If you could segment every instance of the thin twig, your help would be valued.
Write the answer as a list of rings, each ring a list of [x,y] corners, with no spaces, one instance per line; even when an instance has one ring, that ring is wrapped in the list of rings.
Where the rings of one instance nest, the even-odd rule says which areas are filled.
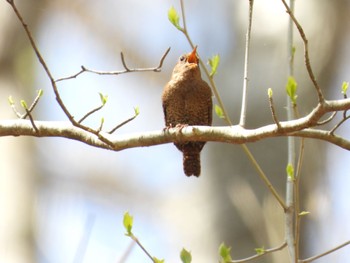
[[[137,117],[136,113],[134,116],[126,120],[119,124],[110,131],[107,133],[111,134],[115,132],[115,131],[123,126],[133,120]]]
[[[136,243],[144,252],[152,261],[152,262],[156,263],[156,262],[152,256],[145,248],[140,242],[137,237],[132,234],[133,235],[128,235],[132,238],[131,239],[135,241]]]
[[[350,245],[350,241],[348,241],[336,247],[325,252],[320,254],[303,260],[299,260],[299,263],[309,263],[320,258],[336,251],[348,245]]]
[[[350,114],[349,116],[347,116],[341,120],[338,124],[335,125],[330,132],[331,135],[333,135],[335,131],[336,130],[346,121],[350,118]]]
[[[92,114],[98,111],[103,108],[105,104],[103,104],[98,107],[90,111],[83,116],[78,122],[79,123],[81,123],[88,117]]]
[[[333,120],[337,113],[338,112],[333,112],[330,117],[322,121],[317,122],[317,125],[320,126],[326,124],[331,121]]]
[[[245,127],[246,122],[247,102],[248,83],[249,81],[248,77],[249,61],[250,47],[252,20],[254,1],[255,0],[249,0],[249,7],[248,26],[246,35],[245,48],[245,52],[244,71],[243,88],[242,95],[242,99],[241,112],[239,125],[243,127]]]
[[[26,108],[25,107],[26,115],[27,116],[28,116],[33,127],[37,134],[38,132],[39,134],[39,129],[37,127],[34,122],[34,119],[33,119],[31,114],[29,110]]]
[[[117,75],[134,72],[160,72],[166,57],[170,51],[170,47],[169,47],[162,56],[160,60],[158,65],[154,67],[144,68],[131,68],[127,66],[124,55],[121,51],[121,59],[124,69],[125,70],[115,71],[102,71],[90,69],[84,66],[81,66],[81,70],[75,74],[70,76],[60,78],[55,81],[58,82],[76,78],[80,75],[86,72],[95,74],[100,75]]]
[[[281,126],[278,119],[275,111],[273,99],[272,95],[270,96],[269,97],[269,104],[272,117],[274,121],[278,128],[279,130],[281,127]]]
[[[276,199],[280,205],[283,209],[285,212],[287,209],[287,207],[285,203],[278,193],[269,180],[266,175],[261,168],[254,157],[249,149],[246,144],[243,144],[241,145],[244,151],[252,163],[258,174],[268,188],[272,194]]]
[[[39,90],[38,93],[33,102],[29,108],[28,110],[30,114],[32,112],[39,101],[39,100],[43,93],[42,94],[42,90]],[[25,119],[28,115],[27,113],[25,114],[21,117],[21,118]]]
[[[286,247],[287,243],[285,242],[282,243],[282,244],[274,248],[267,249],[262,253],[257,254],[250,257],[238,260],[233,260],[229,262],[231,263],[243,263],[251,261],[264,256],[270,253],[275,252],[281,250]]]

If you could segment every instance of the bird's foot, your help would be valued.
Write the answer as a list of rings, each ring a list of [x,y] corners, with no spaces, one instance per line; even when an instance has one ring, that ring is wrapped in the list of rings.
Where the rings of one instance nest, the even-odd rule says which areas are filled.
[[[188,124],[178,124],[174,127],[177,128],[180,133],[181,133],[183,128],[185,128],[189,126]]]

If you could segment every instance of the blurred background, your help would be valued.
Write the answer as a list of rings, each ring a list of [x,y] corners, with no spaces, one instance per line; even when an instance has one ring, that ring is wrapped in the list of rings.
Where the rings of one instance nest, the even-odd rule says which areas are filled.
[[[172,144],[132,149],[116,152],[94,148],[75,141],[59,138],[5,137],[0,140],[0,262],[20,263],[115,262],[149,262],[144,253],[127,238],[122,224],[123,214],[127,211],[134,216],[134,232],[151,254],[168,262],[180,262],[179,253],[183,247],[192,252],[193,262],[209,263],[218,261],[218,246],[223,242],[232,247],[232,254],[235,259],[247,257],[255,253],[254,248],[261,247],[267,248],[280,245],[284,239],[284,216],[282,210],[260,179],[240,146],[218,143],[208,143],[202,153],[202,173],[200,178],[187,178],[182,171],[182,156]],[[167,20],[167,12],[172,5],[180,12],[179,1],[106,0],[102,1],[76,0],[15,1],[36,41],[55,79],[78,73],[81,65],[98,70],[122,70],[120,51],[124,53],[129,67],[155,67],[167,48],[172,47],[161,72],[132,73],[116,76],[102,76],[86,73],[75,79],[59,82],[58,86],[65,103],[72,114],[78,118],[101,103],[98,93],[108,94],[107,106],[86,120],[85,124],[98,128],[101,117],[105,117],[105,126],[107,130],[134,115],[134,107],[140,107],[140,114],[135,120],[118,130],[115,134],[121,134],[163,129],[164,125],[160,95],[179,56],[191,50],[186,38]],[[302,220],[301,254],[303,258],[318,254],[350,239],[349,218],[349,152],[321,141],[306,140],[301,183],[301,209],[312,213]],[[215,1],[185,1],[188,30],[204,61],[218,53],[221,59],[216,82],[232,120],[238,124],[243,77],[244,45],[247,25],[248,1],[229,0]],[[287,29],[288,17],[280,1],[262,0],[255,3],[251,47],[248,127],[255,128],[272,122],[267,97],[267,89],[272,87],[278,116],[283,121],[286,117],[285,85],[287,78]],[[56,102],[49,81],[33,53],[23,29],[7,1],[0,1],[0,119],[15,119],[7,100],[10,94],[17,103],[23,98],[29,104],[36,95],[36,90],[43,89],[44,93],[33,114],[37,120],[67,121]],[[350,49],[349,15],[350,1],[309,0],[296,3],[296,14],[309,39],[311,62],[320,85],[328,99],[341,99],[341,83],[350,79],[349,57]],[[287,157],[286,152],[287,138],[274,138],[247,145],[281,195],[285,195]],[[298,98],[300,114],[305,115],[317,104],[316,96],[303,64],[303,46],[296,32],[295,76],[299,85]],[[316,262],[348,262],[350,251],[347,247]],[[288,253],[284,250],[261,258],[256,262],[287,262]],[[344,136],[348,133],[349,125],[345,124],[336,132]],[[214,126],[226,125],[220,119],[214,116]],[[339,113],[330,128],[341,118]]]

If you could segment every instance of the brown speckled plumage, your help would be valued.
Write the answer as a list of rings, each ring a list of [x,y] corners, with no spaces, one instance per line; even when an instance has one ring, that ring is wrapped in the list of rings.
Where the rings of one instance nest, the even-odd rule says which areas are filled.
[[[202,80],[195,48],[191,53],[181,56],[173,71],[170,81],[168,82],[163,91],[162,98],[166,127],[175,127],[179,125],[212,125],[212,95],[211,90],[207,83]],[[184,142],[182,143],[174,143],[177,148],[183,152],[183,166],[185,174],[188,176],[194,175],[198,177],[200,174],[201,169],[200,162],[200,153],[206,142]]]

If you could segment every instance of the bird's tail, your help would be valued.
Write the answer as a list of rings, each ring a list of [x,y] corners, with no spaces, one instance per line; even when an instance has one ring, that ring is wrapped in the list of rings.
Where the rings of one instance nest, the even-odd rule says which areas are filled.
[[[200,157],[200,150],[196,149],[198,147],[186,147],[186,145],[183,149],[183,168],[186,175],[189,176],[193,175],[199,178],[201,170]]]

